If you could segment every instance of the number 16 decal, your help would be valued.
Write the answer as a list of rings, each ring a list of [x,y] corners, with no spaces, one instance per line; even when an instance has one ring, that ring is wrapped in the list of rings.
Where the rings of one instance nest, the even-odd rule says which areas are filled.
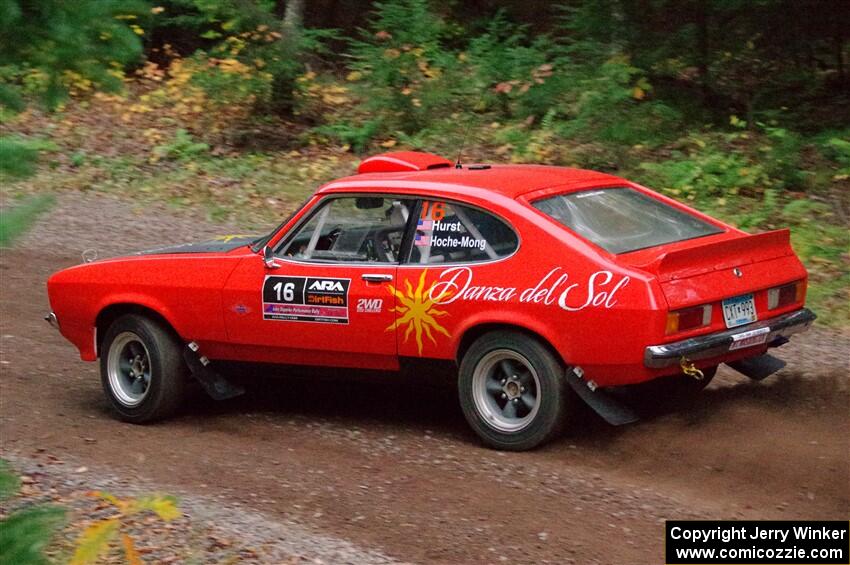
[[[276,293],[277,302],[292,302],[294,299],[294,295],[295,283],[291,282],[285,283],[281,282],[277,282],[273,287]]]
[[[300,277],[267,276],[264,281],[262,292],[263,320],[327,323],[349,323],[348,294],[351,279]]]
[[[446,202],[433,202],[425,200],[422,205],[421,219],[425,220],[430,219],[438,222],[444,219],[446,214]]]

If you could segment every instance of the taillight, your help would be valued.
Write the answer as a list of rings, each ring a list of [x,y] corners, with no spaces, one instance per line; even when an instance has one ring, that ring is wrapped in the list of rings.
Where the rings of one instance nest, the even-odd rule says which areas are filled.
[[[712,306],[709,304],[693,307],[667,313],[666,334],[671,334],[701,327],[709,325],[711,321]]]
[[[803,302],[804,286],[803,281],[796,281],[796,282],[773,288],[768,290],[768,309],[772,310],[778,308],[797,302]]]

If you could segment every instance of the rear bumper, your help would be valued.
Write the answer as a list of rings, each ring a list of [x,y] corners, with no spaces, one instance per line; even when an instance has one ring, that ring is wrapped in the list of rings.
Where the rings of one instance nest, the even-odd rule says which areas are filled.
[[[719,357],[730,351],[730,347],[736,342],[736,338],[741,339],[741,334],[756,335],[767,335],[765,342],[768,346],[779,338],[784,338],[806,330],[816,318],[815,314],[808,309],[804,308],[774,318],[723,331],[666,344],[646,347],[644,355],[644,365],[648,368],[664,368],[679,364],[683,357],[691,361]]]

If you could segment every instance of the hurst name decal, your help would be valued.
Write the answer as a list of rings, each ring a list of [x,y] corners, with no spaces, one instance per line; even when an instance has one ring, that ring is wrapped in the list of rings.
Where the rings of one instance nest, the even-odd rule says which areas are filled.
[[[266,276],[262,290],[263,320],[269,320],[348,324],[349,312],[348,308],[350,279],[309,277]]]

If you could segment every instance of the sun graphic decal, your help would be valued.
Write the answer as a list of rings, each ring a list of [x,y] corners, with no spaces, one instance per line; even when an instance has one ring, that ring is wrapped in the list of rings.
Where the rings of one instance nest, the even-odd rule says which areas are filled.
[[[425,281],[426,271],[423,270],[419,279],[418,287],[414,290],[409,280],[405,280],[406,294],[390,284],[389,292],[395,296],[398,302],[390,311],[398,314],[396,320],[385,331],[391,331],[406,326],[404,341],[407,342],[411,334],[415,334],[419,354],[422,355],[423,345],[423,334],[436,345],[436,341],[432,332],[438,332],[450,338],[449,332],[437,322],[436,318],[448,315],[445,311],[435,308],[435,303],[450,296],[451,292],[444,292],[435,297],[431,296],[431,287],[425,289]]]

